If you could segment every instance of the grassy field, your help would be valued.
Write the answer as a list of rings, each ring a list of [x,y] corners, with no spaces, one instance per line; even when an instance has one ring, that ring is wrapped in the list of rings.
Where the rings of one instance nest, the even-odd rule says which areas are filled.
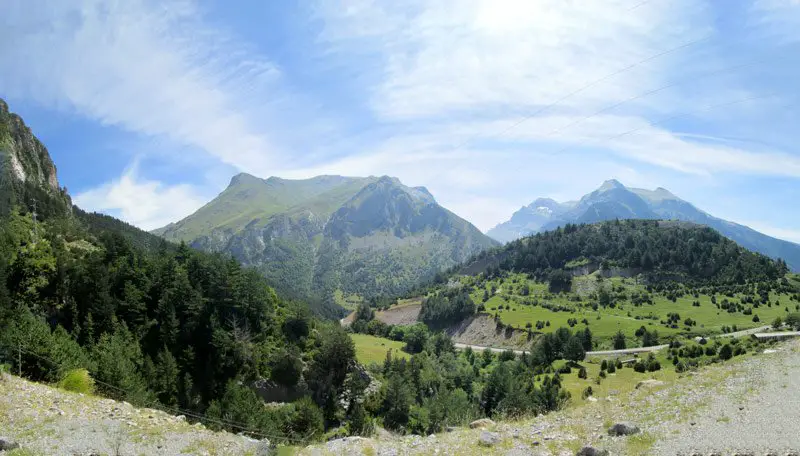
[[[351,334],[351,337],[354,342],[356,350],[356,358],[362,365],[367,365],[373,362],[377,363],[381,363],[385,360],[387,351],[391,351],[393,357],[409,358],[411,355],[401,350],[405,345],[405,343],[363,334]]]
[[[356,294],[349,295],[345,295],[340,289],[336,289],[333,296],[335,303],[339,305],[345,309],[351,311],[355,311],[358,307],[363,301],[362,297]]]
[[[772,324],[776,317],[785,317],[788,313],[798,311],[798,302],[790,300],[790,295],[770,294],[769,304],[752,309],[752,314],[737,312],[730,313],[714,304],[710,295],[688,295],[678,298],[674,302],[661,294],[655,293],[651,295],[653,303],[636,306],[630,301],[630,294],[646,292],[645,287],[636,283],[635,279],[616,278],[599,280],[594,276],[576,278],[571,293],[550,294],[545,283],[534,282],[522,274],[511,274],[508,278],[490,280],[481,287],[473,289],[471,296],[476,303],[483,303],[484,311],[491,315],[497,315],[502,323],[524,330],[529,323],[536,332],[550,332],[562,327],[567,327],[570,319],[579,320],[572,330],[581,330],[588,325],[601,348],[609,348],[611,337],[621,330],[628,339],[628,347],[638,346],[634,334],[637,329],[643,326],[650,330],[657,330],[661,339],[679,335],[686,336],[721,334],[724,326],[746,329]],[[615,307],[593,309],[592,304],[597,302],[596,293],[599,288],[624,290],[626,297],[617,301]],[[739,302],[744,296],[739,294],[732,297],[717,295],[716,300],[727,299],[732,302]],[[674,328],[667,321],[669,313],[677,313],[680,317]],[[461,279],[468,287],[474,277],[465,277]],[[539,329],[535,328],[538,321],[551,323]],[[686,319],[694,320],[696,324],[689,326],[685,325]],[[789,280],[800,284],[800,279],[793,275]],[[757,314],[758,321],[753,320]]]

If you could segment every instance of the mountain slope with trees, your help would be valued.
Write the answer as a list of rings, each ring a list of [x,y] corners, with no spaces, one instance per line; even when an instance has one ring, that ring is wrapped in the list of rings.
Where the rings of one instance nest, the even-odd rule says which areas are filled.
[[[576,202],[560,203],[547,199],[540,199],[516,212],[510,220],[499,225],[486,233],[491,237],[502,242],[509,242],[522,237],[544,231],[551,230],[569,223],[588,223],[618,219],[654,219],[687,221],[711,227],[743,247],[763,254],[775,259],[783,259],[793,271],[800,271],[800,245],[762,234],[748,227],[714,217],[699,209],[663,188],[652,190],[629,188],[615,180],[609,180],[596,190],[586,195]]]
[[[407,187],[395,178],[320,176],[306,180],[260,179],[244,173],[233,178],[228,188],[192,216],[153,232],[169,240],[184,241],[201,250],[231,254],[245,265],[256,267],[282,294],[300,299],[324,302],[323,311],[333,312],[332,297],[337,290],[347,295],[356,294],[366,298],[403,293],[417,284],[487,248],[497,244],[472,225],[439,205],[426,189]]]
[[[411,358],[390,359],[368,371],[356,363],[354,342],[340,325],[313,318],[306,304],[283,299],[271,288],[260,270],[243,266],[231,256],[194,250],[185,243],[173,244],[109,217],[62,205],[70,196],[50,180],[32,180],[15,171],[8,174],[14,181],[4,189],[8,201],[15,202],[0,218],[0,366],[29,379],[57,384],[66,389],[111,397],[137,405],[167,409],[206,423],[209,427],[269,438],[272,442],[298,444],[347,435],[369,435],[378,423],[397,432],[427,434],[483,416],[519,416],[539,414],[562,407],[568,397],[557,376],[552,374],[536,359],[457,353],[449,337],[418,327],[405,335]],[[460,244],[464,256],[475,253],[462,245],[478,231],[435,204],[427,191],[406,188],[391,178],[380,178],[360,190],[330,216],[326,241],[334,252],[346,252],[348,244],[409,239],[413,251],[426,249],[426,242],[440,242],[437,233]],[[13,157],[21,162],[48,163],[49,158],[37,142],[28,141],[13,150]],[[58,208],[34,213],[25,203],[25,183],[37,191],[34,208]]]
[[[573,265],[589,264],[601,268],[615,267],[627,269],[656,279],[660,276],[683,281],[741,283],[748,281],[773,281],[787,274],[787,265],[782,260],[774,261],[765,256],[747,250],[710,228],[685,223],[644,220],[624,220],[584,225],[571,224],[510,243],[496,253],[498,267],[528,273],[538,278],[546,278],[558,270],[572,269]]]

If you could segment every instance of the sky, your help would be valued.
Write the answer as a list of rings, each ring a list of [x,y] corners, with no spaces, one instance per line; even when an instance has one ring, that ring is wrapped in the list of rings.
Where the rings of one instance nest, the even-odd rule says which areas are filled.
[[[46,145],[58,168],[59,179],[80,207],[116,216],[147,230],[185,218],[224,189],[233,175],[243,171],[261,177],[305,178],[321,174],[395,176],[409,186],[426,186],[440,203],[485,231],[509,218],[516,209],[546,195],[561,201],[576,199],[613,177],[631,187],[664,187],[710,213],[800,243],[800,173],[798,83],[800,79],[800,2],[796,0],[442,0],[265,2],[256,0],[5,0],[0,21],[0,94]]]

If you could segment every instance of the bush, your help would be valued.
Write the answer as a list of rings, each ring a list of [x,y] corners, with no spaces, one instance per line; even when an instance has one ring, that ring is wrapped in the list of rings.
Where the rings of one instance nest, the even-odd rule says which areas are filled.
[[[587,372],[585,368],[586,367],[581,367],[578,372],[578,378],[582,379],[586,379],[587,377]]]
[[[614,363],[609,363],[607,371],[609,372],[607,373],[615,373],[616,371],[616,367]]]
[[[607,370],[608,366],[608,363],[606,359],[602,360],[600,367],[601,371]]]
[[[604,379],[607,376],[605,371],[600,371],[599,376],[599,377]]]
[[[565,364],[559,368],[557,372],[561,374],[570,374],[572,371],[571,367],[567,364]]]
[[[57,386],[68,391],[85,394],[93,394],[95,382],[94,381],[87,370],[82,368],[69,370],[58,383]]]
[[[618,358],[617,357],[615,364],[615,365],[617,369],[621,369],[623,366],[623,365],[622,361]]]
[[[718,355],[721,360],[729,360],[733,355],[733,350],[729,344],[725,344],[720,348],[719,353]]]
[[[634,365],[634,370],[639,373],[643,373],[647,371],[647,366],[641,361],[637,361]]]
[[[716,347],[711,345],[708,345],[705,350],[705,354],[708,356],[715,356],[717,353]]]
[[[649,372],[653,372],[657,371],[661,369],[661,365],[660,364],[655,358],[651,358],[648,363],[647,365],[647,369]]]
[[[582,394],[582,398],[585,399],[593,395],[593,390],[591,386],[588,386],[587,388],[583,390]]]

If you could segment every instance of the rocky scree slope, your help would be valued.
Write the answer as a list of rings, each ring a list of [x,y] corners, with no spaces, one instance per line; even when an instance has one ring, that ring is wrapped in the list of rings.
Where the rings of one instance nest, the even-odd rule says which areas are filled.
[[[183,220],[154,231],[167,240],[187,242],[193,247],[208,251],[229,253],[246,265],[257,267],[283,295],[306,299],[310,297],[329,300],[335,290],[368,297],[386,294],[398,294],[481,251],[497,244],[472,225],[441,206],[425,188],[404,186],[398,179],[389,177],[365,177],[320,176],[304,180],[290,180],[277,178],[261,179],[245,174],[235,176],[226,190],[195,213]]]
[[[800,271],[800,245],[772,237],[756,231],[748,227],[715,217],[699,209],[690,203],[679,198],[664,188],[652,190],[629,188],[615,180],[609,180],[596,190],[584,196],[577,202],[559,203],[553,200],[540,198],[513,214],[510,220],[500,224],[486,233],[491,237],[502,242],[509,242],[522,237],[557,228],[568,223],[590,223],[618,219],[655,219],[687,221],[711,227],[747,249],[766,255],[774,259],[783,258],[793,271]]]
[[[190,424],[181,416],[174,416],[158,410],[135,408],[128,403],[65,391],[0,373],[0,429],[5,438],[18,445],[22,454],[63,456],[108,454],[113,455],[209,455],[242,455],[267,456],[270,443],[224,432],[214,432],[199,424]]]

